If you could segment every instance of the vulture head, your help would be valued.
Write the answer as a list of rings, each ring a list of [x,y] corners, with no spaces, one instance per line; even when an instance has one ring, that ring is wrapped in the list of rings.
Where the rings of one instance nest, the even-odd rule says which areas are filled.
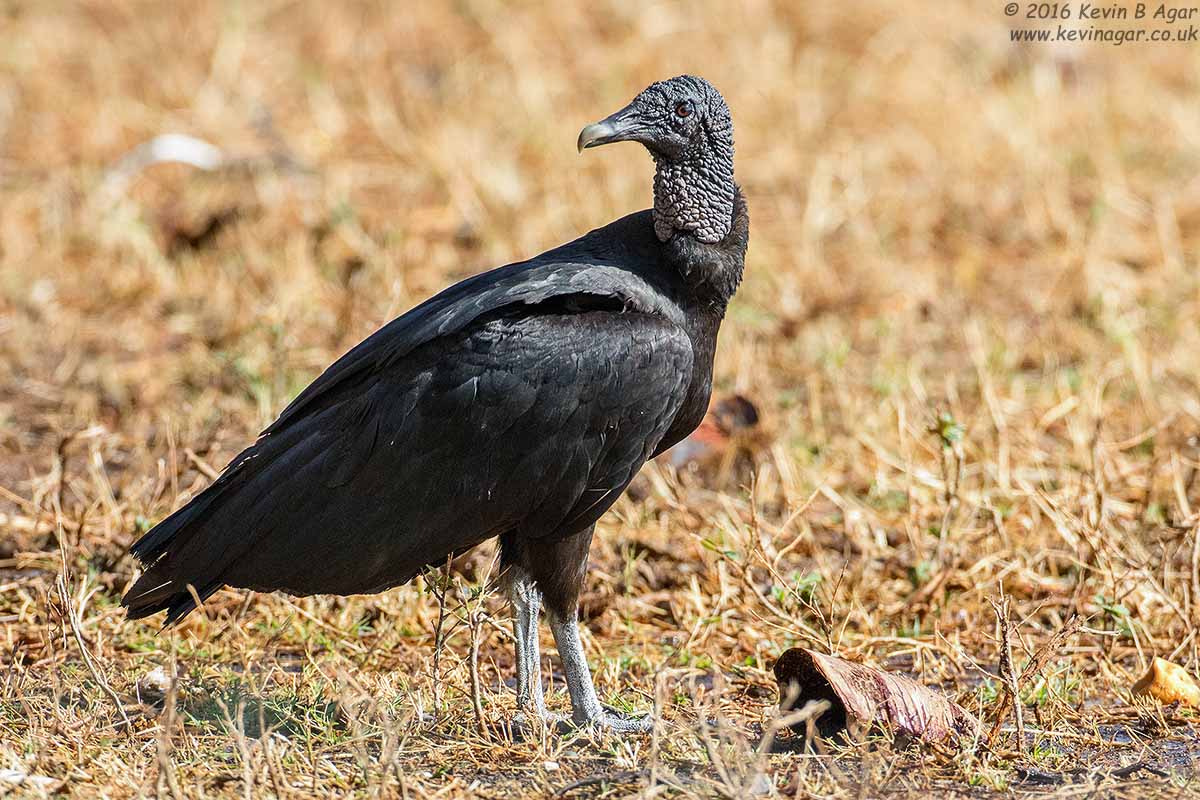
[[[622,109],[600,121],[586,126],[580,133],[577,144],[579,150],[620,141],[635,141],[645,146],[656,163],[654,221],[656,235],[664,242],[679,233],[690,235],[703,242],[711,244],[721,241],[730,231],[736,191],[733,178],[733,128],[731,114],[721,94],[703,78],[684,75],[651,84]]]

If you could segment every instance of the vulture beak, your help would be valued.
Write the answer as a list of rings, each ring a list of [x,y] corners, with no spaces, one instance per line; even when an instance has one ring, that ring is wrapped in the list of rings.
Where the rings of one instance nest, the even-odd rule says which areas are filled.
[[[598,122],[588,125],[581,130],[577,142],[578,151],[582,153],[584,149],[619,141],[638,140],[643,127],[634,108],[630,105]]]

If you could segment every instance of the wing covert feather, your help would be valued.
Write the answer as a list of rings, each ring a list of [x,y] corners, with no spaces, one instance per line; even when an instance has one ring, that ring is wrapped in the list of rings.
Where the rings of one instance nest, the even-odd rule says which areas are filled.
[[[564,535],[586,527],[607,509],[654,451],[683,403],[694,363],[690,339],[675,323],[653,314],[596,312],[491,318],[422,345],[400,361],[372,369],[342,388],[340,401],[300,408],[290,422],[242,455],[239,473],[194,533],[168,550],[148,569],[169,580],[197,583],[197,575],[234,586],[299,594],[372,592],[405,582],[426,566],[506,531],[534,537]]]

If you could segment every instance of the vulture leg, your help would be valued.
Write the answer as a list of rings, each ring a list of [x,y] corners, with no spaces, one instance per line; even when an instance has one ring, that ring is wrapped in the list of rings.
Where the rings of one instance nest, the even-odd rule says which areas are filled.
[[[649,716],[640,718],[631,718],[614,709],[599,702],[580,639],[577,620],[577,612],[573,609],[567,616],[561,617],[552,612],[550,616],[550,623],[560,655],[572,705],[572,721],[579,726],[590,725],[620,733],[643,733],[652,730],[652,720]]]
[[[538,626],[541,603],[541,595],[531,578],[519,568],[514,568],[505,575],[505,591],[515,612],[514,631],[517,680],[518,709],[521,716],[528,719],[551,719],[545,707],[540,671],[540,659]]]
[[[600,703],[593,685],[578,629],[578,597],[584,578],[593,529],[589,527],[578,533],[559,540],[502,538],[502,558],[520,569],[517,577],[528,576],[536,585],[535,595],[540,590],[558,649],[572,705],[572,722],[577,726],[592,726],[617,732],[645,732],[651,730],[651,719],[630,719],[618,711]],[[536,648],[536,633],[531,633],[532,648]],[[518,676],[519,698],[522,678]],[[521,612],[518,604],[518,628]],[[540,684],[534,697],[540,696]],[[536,611],[532,617],[536,626]],[[550,716],[543,714],[544,719],[551,720]]]

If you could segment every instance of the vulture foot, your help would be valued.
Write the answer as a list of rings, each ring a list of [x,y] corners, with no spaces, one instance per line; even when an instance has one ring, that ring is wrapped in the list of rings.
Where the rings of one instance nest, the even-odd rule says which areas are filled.
[[[581,724],[580,728],[586,726],[598,730],[619,734],[636,734],[649,733],[653,727],[653,719],[651,715],[639,717],[629,715],[603,703],[599,712]]]
[[[543,726],[548,730],[560,735],[591,731],[609,733],[620,735],[650,733],[654,724],[650,716],[640,717],[631,716],[606,705],[602,705],[600,712],[583,721],[576,721],[573,717],[544,710],[540,713],[519,710],[509,720],[509,727],[518,737],[536,736]]]

